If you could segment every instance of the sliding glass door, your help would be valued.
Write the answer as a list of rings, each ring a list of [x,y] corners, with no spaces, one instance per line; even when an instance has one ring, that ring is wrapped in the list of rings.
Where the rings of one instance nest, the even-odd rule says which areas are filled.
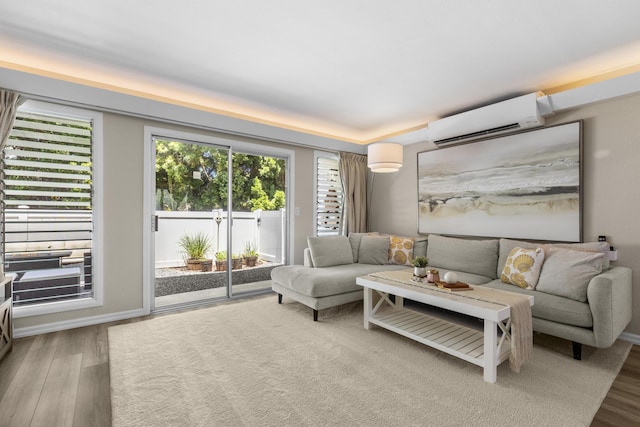
[[[285,262],[287,234],[286,205],[287,159],[247,152],[233,152],[232,147],[157,135],[152,138],[155,168],[153,181],[155,198],[153,229],[153,260],[154,270],[153,307],[159,309],[164,307],[196,303],[270,288],[270,269]]]
[[[261,289],[270,288],[270,271],[275,267],[286,262],[285,255],[287,230],[286,211],[286,194],[287,170],[286,159],[236,150],[231,156],[231,214],[232,220],[230,249],[232,256],[231,295],[236,295]]]

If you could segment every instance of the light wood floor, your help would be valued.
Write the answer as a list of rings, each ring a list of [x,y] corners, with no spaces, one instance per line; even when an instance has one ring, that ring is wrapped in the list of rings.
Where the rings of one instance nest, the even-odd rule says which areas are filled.
[[[640,346],[634,344],[625,362],[596,415],[591,425],[594,426],[640,426]]]
[[[20,427],[25,426],[111,426],[110,384],[107,330],[110,325],[145,320],[145,317],[130,320],[63,331],[15,340],[14,349],[0,363],[0,426]],[[640,426],[640,346],[634,345],[631,352],[594,419],[592,426]]]

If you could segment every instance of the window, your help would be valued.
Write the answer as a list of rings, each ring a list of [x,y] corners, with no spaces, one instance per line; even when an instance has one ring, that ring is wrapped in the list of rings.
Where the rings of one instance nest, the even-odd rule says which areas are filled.
[[[96,256],[96,194],[95,190],[97,166],[95,160],[97,143],[96,127],[101,130],[101,114],[46,104],[28,102],[18,110],[15,123],[4,150],[2,162],[3,208],[3,262],[5,273],[14,276],[14,304],[16,316],[46,313],[101,304],[101,294],[94,271]]]
[[[322,236],[339,235],[341,231],[341,224],[343,201],[343,196],[342,185],[338,168],[338,159],[337,155],[330,153],[316,152],[315,157],[315,188],[316,192],[315,201],[315,216],[316,220],[315,235]]]

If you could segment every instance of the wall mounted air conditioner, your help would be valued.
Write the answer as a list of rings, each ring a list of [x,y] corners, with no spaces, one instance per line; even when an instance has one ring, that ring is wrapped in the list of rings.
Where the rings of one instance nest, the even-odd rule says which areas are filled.
[[[535,127],[544,125],[544,118],[540,113],[537,102],[537,97],[545,95],[541,92],[535,92],[454,115],[443,118],[428,124],[429,140],[440,146],[464,142],[476,139],[488,137],[527,128]]]

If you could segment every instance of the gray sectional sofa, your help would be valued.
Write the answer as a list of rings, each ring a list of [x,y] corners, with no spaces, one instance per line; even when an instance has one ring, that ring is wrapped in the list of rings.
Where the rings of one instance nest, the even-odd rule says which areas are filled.
[[[574,357],[580,360],[582,344],[600,348],[610,347],[630,322],[632,309],[632,291],[631,268],[609,265],[607,243],[547,244],[506,239],[476,240],[431,235],[414,238],[411,257],[428,256],[430,268],[437,268],[442,276],[447,271],[455,271],[460,281],[535,296],[532,311],[534,331],[560,337],[573,342]],[[307,238],[309,246],[305,251],[304,265],[279,266],[272,271],[272,290],[278,294],[278,302],[282,303],[283,295],[312,308],[315,321],[319,310],[363,299],[362,288],[356,284],[356,277],[376,272],[412,268],[406,265],[389,264],[389,237],[359,233],[344,237]],[[527,289],[504,282],[501,278],[507,259],[514,248],[532,249],[542,246],[548,255],[542,266],[536,289]]]

